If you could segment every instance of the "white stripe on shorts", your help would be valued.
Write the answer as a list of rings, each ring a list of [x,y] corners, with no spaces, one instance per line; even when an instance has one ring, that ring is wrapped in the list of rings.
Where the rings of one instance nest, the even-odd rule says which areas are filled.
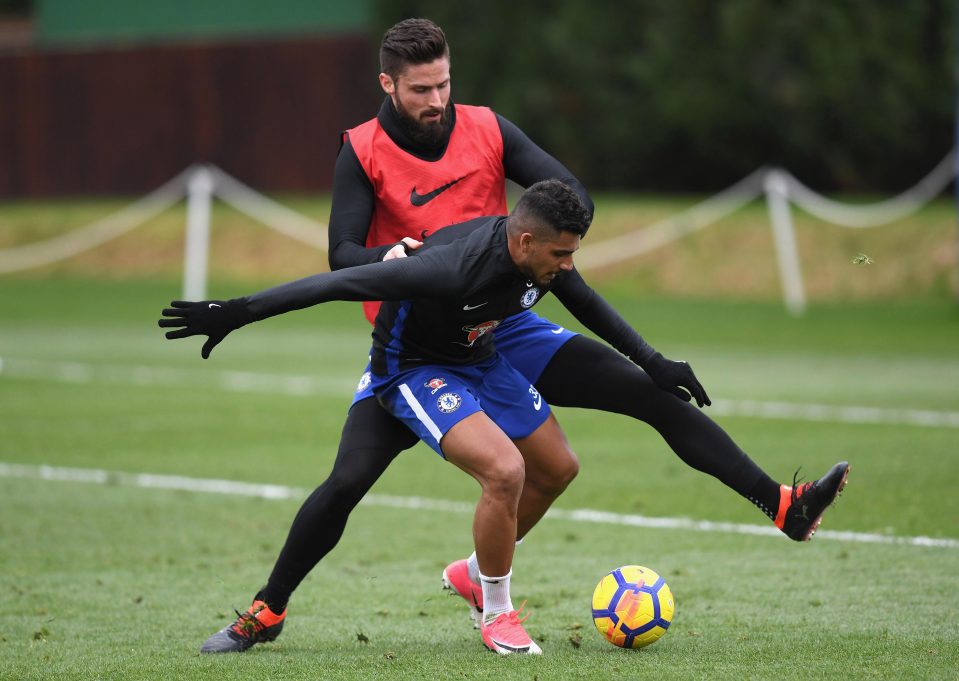
[[[399,387],[401,393],[419,420],[427,429],[439,445],[443,435],[435,423],[429,416],[415,397],[407,384],[400,384]]]

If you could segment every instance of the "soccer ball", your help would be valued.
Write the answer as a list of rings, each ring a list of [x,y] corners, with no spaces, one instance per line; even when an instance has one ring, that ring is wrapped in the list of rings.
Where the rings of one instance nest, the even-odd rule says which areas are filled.
[[[675,608],[673,596],[670,589],[662,577],[648,568],[630,564],[614,570],[601,578],[592,596],[592,615],[594,623],[600,633],[612,644],[625,648],[641,648],[654,642],[664,635],[673,618]]]

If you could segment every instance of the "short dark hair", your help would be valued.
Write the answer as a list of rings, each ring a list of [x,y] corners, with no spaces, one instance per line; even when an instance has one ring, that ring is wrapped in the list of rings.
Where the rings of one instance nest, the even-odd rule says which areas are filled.
[[[386,74],[395,81],[406,66],[428,63],[444,57],[449,58],[449,49],[445,35],[441,28],[428,19],[422,18],[411,18],[399,22],[386,31],[381,42],[380,53],[380,62],[381,72]]]
[[[524,223],[528,217],[548,225],[558,232],[570,232],[584,237],[591,221],[590,213],[580,198],[570,186],[556,179],[549,179],[532,184],[518,200],[511,215],[520,218]]]

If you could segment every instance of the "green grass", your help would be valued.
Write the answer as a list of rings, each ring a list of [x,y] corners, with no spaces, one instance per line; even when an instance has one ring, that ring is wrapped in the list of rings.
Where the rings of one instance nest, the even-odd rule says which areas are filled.
[[[196,650],[265,580],[300,502],[68,482],[0,478],[0,588],[7,598],[0,619],[1,678],[347,679],[844,678],[955,678],[959,662],[959,549],[839,541],[823,535],[802,546],[780,538],[544,520],[517,551],[513,594],[534,612],[528,627],[546,651],[541,659],[504,659],[485,652],[462,607],[437,588],[443,565],[470,551],[470,515],[362,505],[353,515],[343,540],[296,592],[282,638],[241,656],[201,657]],[[312,489],[329,471],[346,407],[368,347],[368,328],[354,305],[333,305],[265,322],[232,335],[203,363],[196,339],[168,343],[154,324],[161,306],[179,295],[176,281],[0,278],[0,461],[266,482]],[[604,289],[627,318],[667,355],[689,359],[712,397],[959,412],[959,311],[948,301],[814,305],[805,319],[789,319],[777,303],[635,298],[619,282]],[[843,457],[854,465],[850,485],[822,529],[959,539],[959,500],[954,493],[959,430],[953,429],[725,417],[716,419],[772,476],[786,480],[800,464],[810,477]],[[607,414],[560,410],[559,417],[582,461],[582,472],[556,507],[763,525],[761,513],[717,482],[688,468],[645,425]],[[624,652],[607,645],[591,627],[588,607],[593,585],[610,568],[636,561],[663,573],[677,598],[677,617],[664,639],[642,652]],[[374,489],[375,493],[473,502],[476,484],[421,445],[400,457]],[[230,370],[281,377],[249,392],[224,389],[221,378]],[[94,371],[91,381],[56,378],[51,367],[68,360]],[[297,374],[315,379],[305,397],[283,392],[278,380]],[[137,384],[135,368],[177,371],[167,383]],[[258,284],[218,284],[213,295],[247,293]],[[575,328],[561,310],[545,302],[541,310]]]

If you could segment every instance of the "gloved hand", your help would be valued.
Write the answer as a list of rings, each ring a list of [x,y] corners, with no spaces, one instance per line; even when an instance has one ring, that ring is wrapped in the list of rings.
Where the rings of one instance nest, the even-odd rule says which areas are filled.
[[[705,391],[687,362],[669,360],[657,352],[643,363],[642,367],[659,388],[672,394],[685,401],[689,402],[692,396],[700,408],[712,404]]]
[[[164,318],[157,321],[161,328],[180,327],[165,334],[166,339],[176,339],[199,335],[209,336],[201,350],[201,355],[204,359],[208,358],[213,348],[218,344],[232,331],[253,321],[253,317],[241,300],[234,299],[227,301],[214,300],[197,302],[181,301],[171,301],[171,308],[167,308],[162,311]]]

